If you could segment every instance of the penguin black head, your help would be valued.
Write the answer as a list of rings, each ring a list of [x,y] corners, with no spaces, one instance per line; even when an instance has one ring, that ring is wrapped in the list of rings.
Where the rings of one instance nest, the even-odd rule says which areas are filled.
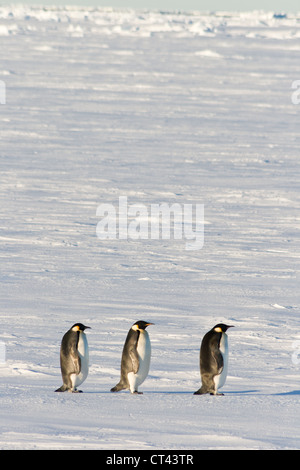
[[[82,332],[86,329],[90,329],[91,327],[86,326],[81,323],[78,323],[74,324],[71,328],[71,330],[76,331],[82,331]]]
[[[216,325],[215,325],[213,329],[216,332],[220,333],[224,333],[226,332],[228,328],[235,327],[232,325],[228,325],[221,323]]]
[[[143,321],[138,321],[133,324],[132,329],[137,330],[145,330],[147,326],[152,325],[154,325],[154,323],[147,322]]]

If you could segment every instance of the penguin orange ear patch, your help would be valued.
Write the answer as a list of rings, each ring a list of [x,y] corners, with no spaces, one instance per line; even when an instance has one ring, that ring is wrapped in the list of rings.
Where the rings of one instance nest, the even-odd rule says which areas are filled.
[[[222,331],[221,327],[217,327],[213,329],[215,330],[213,331],[220,333],[222,333]]]

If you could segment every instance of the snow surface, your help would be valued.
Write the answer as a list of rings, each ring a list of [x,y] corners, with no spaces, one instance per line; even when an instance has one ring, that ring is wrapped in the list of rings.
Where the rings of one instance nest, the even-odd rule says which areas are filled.
[[[299,107],[291,102],[292,82],[300,78],[300,16],[259,12],[214,14],[79,8],[32,8],[25,6],[0,7],[1,79],[6,85],[6,105],[0,105],[1,120],[0,251],[1,260],[0,339],[6,346],[6,362],[0,364],[0,448],[9,449],[299,449],[300,348],[299,313],[299,205]],[[96,210],[100,203],[117,204],[119,196],[127,196],[129,204],[175,203],[205,204],[205,240],[203,250],[186,251],[184,240],[99,240],[96,235]],[[108,392],[119,380],[120,357],[125,337],[132,322],[142,319],[156,324],[148,327],[153,349],[149,376],[140,388],[144,395]],[[202,336],[219,321],[235,325],[229,332],[229,372],[222,397],[192,395],[200,386],[199,349]],[[90,348],[90,374],[82,386],[83,394],[53,393],[60,386],[59,349],[62,336],[74,322],[81,322],[93,328],[87,332]]]

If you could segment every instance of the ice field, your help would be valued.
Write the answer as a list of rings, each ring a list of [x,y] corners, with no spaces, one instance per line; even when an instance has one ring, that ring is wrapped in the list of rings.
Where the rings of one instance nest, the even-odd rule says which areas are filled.
[[[300,16],[261,12],[237,13],[195,13],[78,8],[4,6],[0,8],[0,261],[0,341],[3,347],[0,368],[0,449],[182,449],[299,449],[300,347],[299,309],[300,161],[299,149],[300,81]],[[119,197],[127,197],[129,205],[175,204],[204,204],[204,246],[198,250],[186,250],[186,239],[98,239],[96,229],[100,219],[96,212],[100,204],[118,205]],[[219,321],[236,326],[229,330],[229,369],[223,397],[192,395],[200,387],[199,350],[203,335]],[[155,323],[148,328],[152,346],[150,373],[137,396],[124,391],[114,395],[109,391],[119,380],[121,354],[127,331],[137,319]],[[87,332],[90,350],[90,374],[81,387],[83,394],[53,393],[61,384],[59,352],[62,335],[77,321],[92,327]]]

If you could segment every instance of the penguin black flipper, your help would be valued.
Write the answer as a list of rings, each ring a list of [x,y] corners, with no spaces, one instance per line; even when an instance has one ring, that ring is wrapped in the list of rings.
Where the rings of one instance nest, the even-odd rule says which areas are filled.
[[[70,359],[73,365],[73,371],[70,373],[74,373],[77,375],[80,373],[81,369],[81,360],[77,351],[73,346],[70,351]]]
[[[215,375],[219,375],[222,372],[224,364],[223,356],[222,355],[219,348],[220,340],[212,342],[211,347],[211,352],[216,364],[216,366],[215,367],[211,367],[212,371],[213,372],[217,371]]]
[[[129,351],[129,355],[131,360],[132,366],[132,370],[129,371],[132,372],[135,374],[138,372],[139,368],[139,359],[136,347],[136,345]]]

